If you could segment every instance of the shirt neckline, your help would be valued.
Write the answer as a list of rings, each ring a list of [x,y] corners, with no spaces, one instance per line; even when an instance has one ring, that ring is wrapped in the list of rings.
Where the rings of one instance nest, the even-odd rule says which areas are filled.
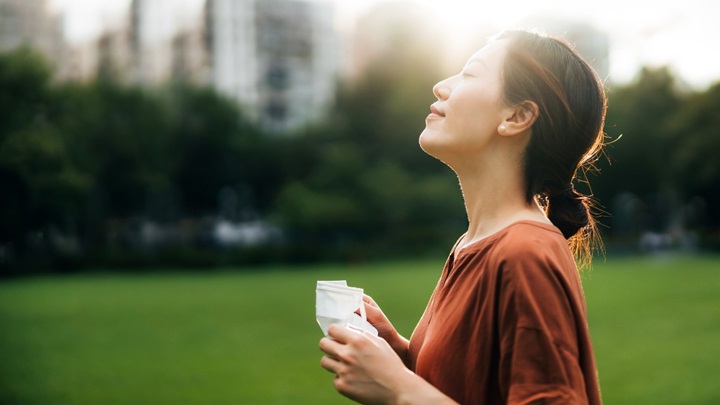
[[[460,243],[465,237],[467,233],[465,233],[459,237],[452,249],[451,253],[453,262],[461,256],[464,256],[476,250],[480,247],[503,235],[512,228],[517,225],[523,224],[538,227],[562,235],[562,233],[556,226],[535,220],[527,219],[521,219],[511,223],[491,234],[466,246],[458,251],[457,248]]]

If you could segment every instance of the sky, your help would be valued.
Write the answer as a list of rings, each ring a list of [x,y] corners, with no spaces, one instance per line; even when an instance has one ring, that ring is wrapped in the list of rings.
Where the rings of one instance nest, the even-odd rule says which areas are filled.
[[[539,15],[550,16],[584,23],[608,33],[610,41],[610,77],[617,82],[626,82],[634,77],[640,66],[670,66],[672,70],[692,87],[702,88],[720,80],[720,2],[713,0],[688,0],[667,2],[642,0],[605,0],[601,2],[580,0],[514,0],[510,1],[448,0],[409,0],[411,4],[428,9],[434,20],[427,22],[447,26],[447,36],[469,37],[475,28],[490,26],[497,30],[525,25],[527,19]],[[49,0],[53,9],[64,13],[66,38],[71,42],[78,43],[92,39],[103,27],[118,24],[119,19],[131,0]],[[390,0],[309,0],[314,1],[330,1],[334,3],[337,22],[340,27],[351,26],[354,19],[374,6]],[[157,0],[166,2],[180,15],[188,15],[202,6],[204,0]]]

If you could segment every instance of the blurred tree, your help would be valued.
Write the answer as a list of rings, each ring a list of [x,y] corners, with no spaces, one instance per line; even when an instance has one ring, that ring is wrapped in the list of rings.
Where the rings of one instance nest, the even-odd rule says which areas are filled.
[[[643,68],[635,81],[627,85],[613,89],[608,93],[609,103],[605,128],[608,144],[605,150],[606,158],[601,158],[596,165],[600,173],[597,177],[591,173],[588,177],[595,197],[599,200],[601,207],[611,218],[601,218],[601,222],[611,227],[603,230],[610,232],[621,229],[652,228],[660,231],[665,225],[664,215],[657,215],[658,203],[660,190],[673,190],[675,186],[668,157],[671,153],[671,135],[668,124],[681,105],[684,96],[678,91],[675,79],[667,68]],[[632,206],[620,202],[623,197],[633,195],[638,203]],[[624,227],[628,220],[627,214],[637,223]],[[617,211],[633,210],[624,214]]]
[[[312,166],[314,145],[308,141],[306,134],[277,138],[267,136],[253,123],[249,121],[235,103],[210,89],[176,85],[168,92],[172,123],[170,153],[173,158],[175,168],[172,177],[173,184],[177,185],[184,213],[193,215],[217,214],[219,193],[222,189],[234,194],[239,205],[238,209],[250,215],[266,215],[281,186],[304,173]]]
[[[69,145],[73,159],[80,170],[92,174],[95,179],[95,204],[102,212],[101,217],[122,217],[142,213],[145,208],[145,198],[149,193],[170,188],[168,174],[171,168],[171,157],[167,151],[169,140],[169,126],[167,108],[152,95],[138,88],[124,87],[107,81],[88,85],[68,85],[58,89],[58,100],[57,122]]]
[[[23,252],[25,241],[24,237],[27,228],[41,220],[37,215],[47,218],[43,212],[38,212],[39,205],[46,204],[43,200],[44,196],[32,187],[41,185],[47,189],[54,188],[62,194],[49,179],[53,176],[71,175],[66,169],[62,143],[47,122],[47,114],[52,100],[50,88],[51,69],[39,54],[27,48],[21,48],[11,52],[0,55],[0,267],[2,267],[2,252]],[[53,156],[55,162],[48,164],[40,161],[44,156],[43,151]]]
[[[45,120],[50,100],[50,81],[52,70],[40,54],[28,48],[20,48],[14,51],[0,55],[0,143],[12,132],[19,129],[26,128],[30,125],[41,123]]]
[[[705,200],[706,205],[710,207],[720,206],[720,159],[716,156],[720,148],[720,86],[719,82],[706,91],[690,96],[682,105],[669,124],[669,131],[672,137],[670,147],[672,152],[666,161],[667,166],[672,172],[672,178],[674,182],[684,193],[687,198],[698,196]],[[720,226],[720,216],[712,210],[707,213],[711,222],[704,225],[714,227]]]
[[[641,194],[651,193],[673,181],[666,159],[670,150],[670,135],[667,123],[681,105],[682,97],[677,91],[674,77],[667,68],[651,69],[644,67],[635,83],[609,91],[609,104],[605,130],[610,142],[622,136],[618,142],[609,144],[607,151],[610,157],[611,164],[603,158],[597,163],[602,172],[595,191],[602,196],[618,192],[631,191]]]
[[[21,182],[16,179],[13,188],[21,193],[15,198],[23,199],[23,194],[26,186],[30,192],[26,207],[22,211],[30,214],[25,221],[25,226],[31,229],[41,229],[50,224],[62,228],[73,228],[83,213],[83,203],[90,193],[92,182],[91,178],[77,170],[70,159],[61,135],[50,126],[44,127],[15,132],[5,141],[0,149],[0,166],[9,169],[11,173],[21,173]]]
[[[336,236],[340,234],[356,236],[364,231],[372,219],[368,214],[369,209],[358,185],[358,173],[364,166],[364,151],[344,140],[322,141],[318,139],[317,148],[317,160],[313,165],[313,170],[304,177],[289,182],[281,189],[275,204],[276,214],[283,225],[302,233],[307,237],[322,238],[329,235]]]
[[[218,206],[218,192],[224,187],[232,187],[245,181],[253,171],[248,164],[247,154],[242,153],[241,149],[249,143],[243,142],[242,137],[257,138],[258,134],[241,116],[237,107],[230,101],[220,96],[211,89],[197,88],[177,84],[168,92],[172,125],[170,129],[172,139],[167,152],[175,162],[171,181],[177,186],[183,211],[190,215],[199,215],[217,212]]]

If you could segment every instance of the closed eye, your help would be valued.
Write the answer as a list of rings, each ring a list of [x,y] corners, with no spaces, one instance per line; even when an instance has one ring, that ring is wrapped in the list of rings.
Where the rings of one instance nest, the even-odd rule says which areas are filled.
[[[461,73],[463,77],[477,77],[473,72],[477,72],[478,67],[481,69],[487,69],[487,65],[484,61],[477,59],[472,59],[466,64]]]

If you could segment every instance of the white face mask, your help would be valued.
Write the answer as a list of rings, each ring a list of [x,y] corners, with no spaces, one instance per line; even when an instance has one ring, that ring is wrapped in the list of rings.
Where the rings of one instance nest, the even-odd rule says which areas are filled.
[[[318,281],[316,289],[316,318],[324,334],[327,336],[327,331],[330,325],[337,324],[345,327],[349,326],[359,330],[364,330],[376,336],[379,335],[377,331],[366,319],[366,315],[363,300],[363,289],[354,287],[349,287],[344,279],[336,281]],[[360,316],[355,312],[359,310]]]

